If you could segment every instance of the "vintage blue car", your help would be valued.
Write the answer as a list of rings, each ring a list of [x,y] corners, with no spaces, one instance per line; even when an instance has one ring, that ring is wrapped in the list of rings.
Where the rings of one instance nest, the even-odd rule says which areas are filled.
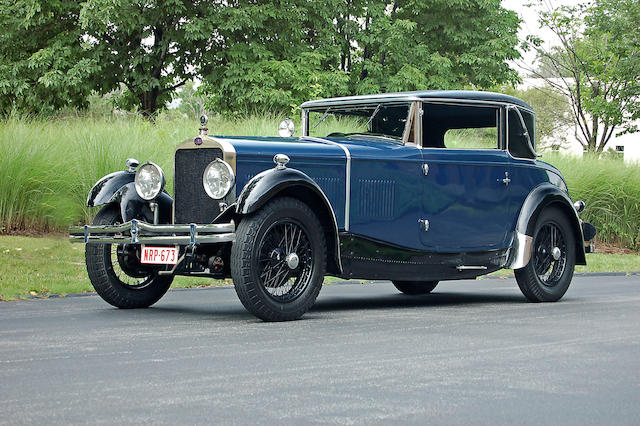
[[[262,320],[277,321],[298,319],[313,305],[326,275],[348,278],[391,280],[400,292],[413,295],[429,294],[441,280],[470,279],[503,268],[512,268],[525,298],[535,302],[557,301],[566,293],[576,264],[585,264],[585,243],[595,236],[595,228],[577,217],[586,204],[571,201],[564,178],[556,168],[537,159],[534,136],[535,114],[530,106],[517,98],[495,93],[470,91],[421,91],[315,100],[302,104],[302,136],[294,137],[294,123],[286,119],[279,128],[282,137],[229,137],[208,135],[204,115],[200,134],[176,147],[173,199],[164,189],[165,175],[157,164],[127,159],[127,169],[104,177],[90,190],[87,206],[102,206],[91,225],[71,228],[70,240],[86,243],[87,270],[94,288],[108,303],[121,308],[149,307],[164,295],[176,275],[233,279],[235,289],[244,306]]]

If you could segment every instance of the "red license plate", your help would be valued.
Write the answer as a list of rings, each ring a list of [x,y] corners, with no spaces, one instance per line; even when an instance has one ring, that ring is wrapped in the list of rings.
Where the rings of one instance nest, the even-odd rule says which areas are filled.
[[[142,246],[141,251],[141,263],[146,264],[165,264],[176,265],[178,258],[178,247],[164,247]]]

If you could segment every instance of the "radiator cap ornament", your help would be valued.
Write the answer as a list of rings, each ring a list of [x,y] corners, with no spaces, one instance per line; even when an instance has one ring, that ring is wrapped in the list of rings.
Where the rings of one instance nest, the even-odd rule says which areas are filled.
[[[202,114],[200,118],[200,122],[201,126],[199,129],[200,131],[200,135],[207,135],[208,130],[207,126],[206,128],[208,122],[208,118],[206,114]]]

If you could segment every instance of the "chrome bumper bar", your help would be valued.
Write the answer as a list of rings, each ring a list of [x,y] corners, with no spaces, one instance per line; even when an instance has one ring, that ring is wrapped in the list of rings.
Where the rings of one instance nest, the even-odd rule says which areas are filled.
[[[208,243],[231,242],[235,240],[235,225],[233,221],[221,224],[193,224],[155,225],[135,220],[132,220],[120,225],[90,225],[70,227],[69,234],[70,241],[76,243],[126,243],[137,244],[150,243],[180,245],[191,245],[201,243]]]

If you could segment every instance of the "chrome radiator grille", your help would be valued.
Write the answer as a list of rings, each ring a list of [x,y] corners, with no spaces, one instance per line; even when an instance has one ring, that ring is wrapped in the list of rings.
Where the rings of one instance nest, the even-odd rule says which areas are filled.
[[[218,158],[223,158],[222,150],[218,148],[200,148],[198,149],[184,149],[176,151],[175,156],[174,196],[175,208],[175,223],[196,223],[203,224],[210,223],[219,213],[218,202],[210,198],[206,193],[203,186],[203,172],[208,164]]]

